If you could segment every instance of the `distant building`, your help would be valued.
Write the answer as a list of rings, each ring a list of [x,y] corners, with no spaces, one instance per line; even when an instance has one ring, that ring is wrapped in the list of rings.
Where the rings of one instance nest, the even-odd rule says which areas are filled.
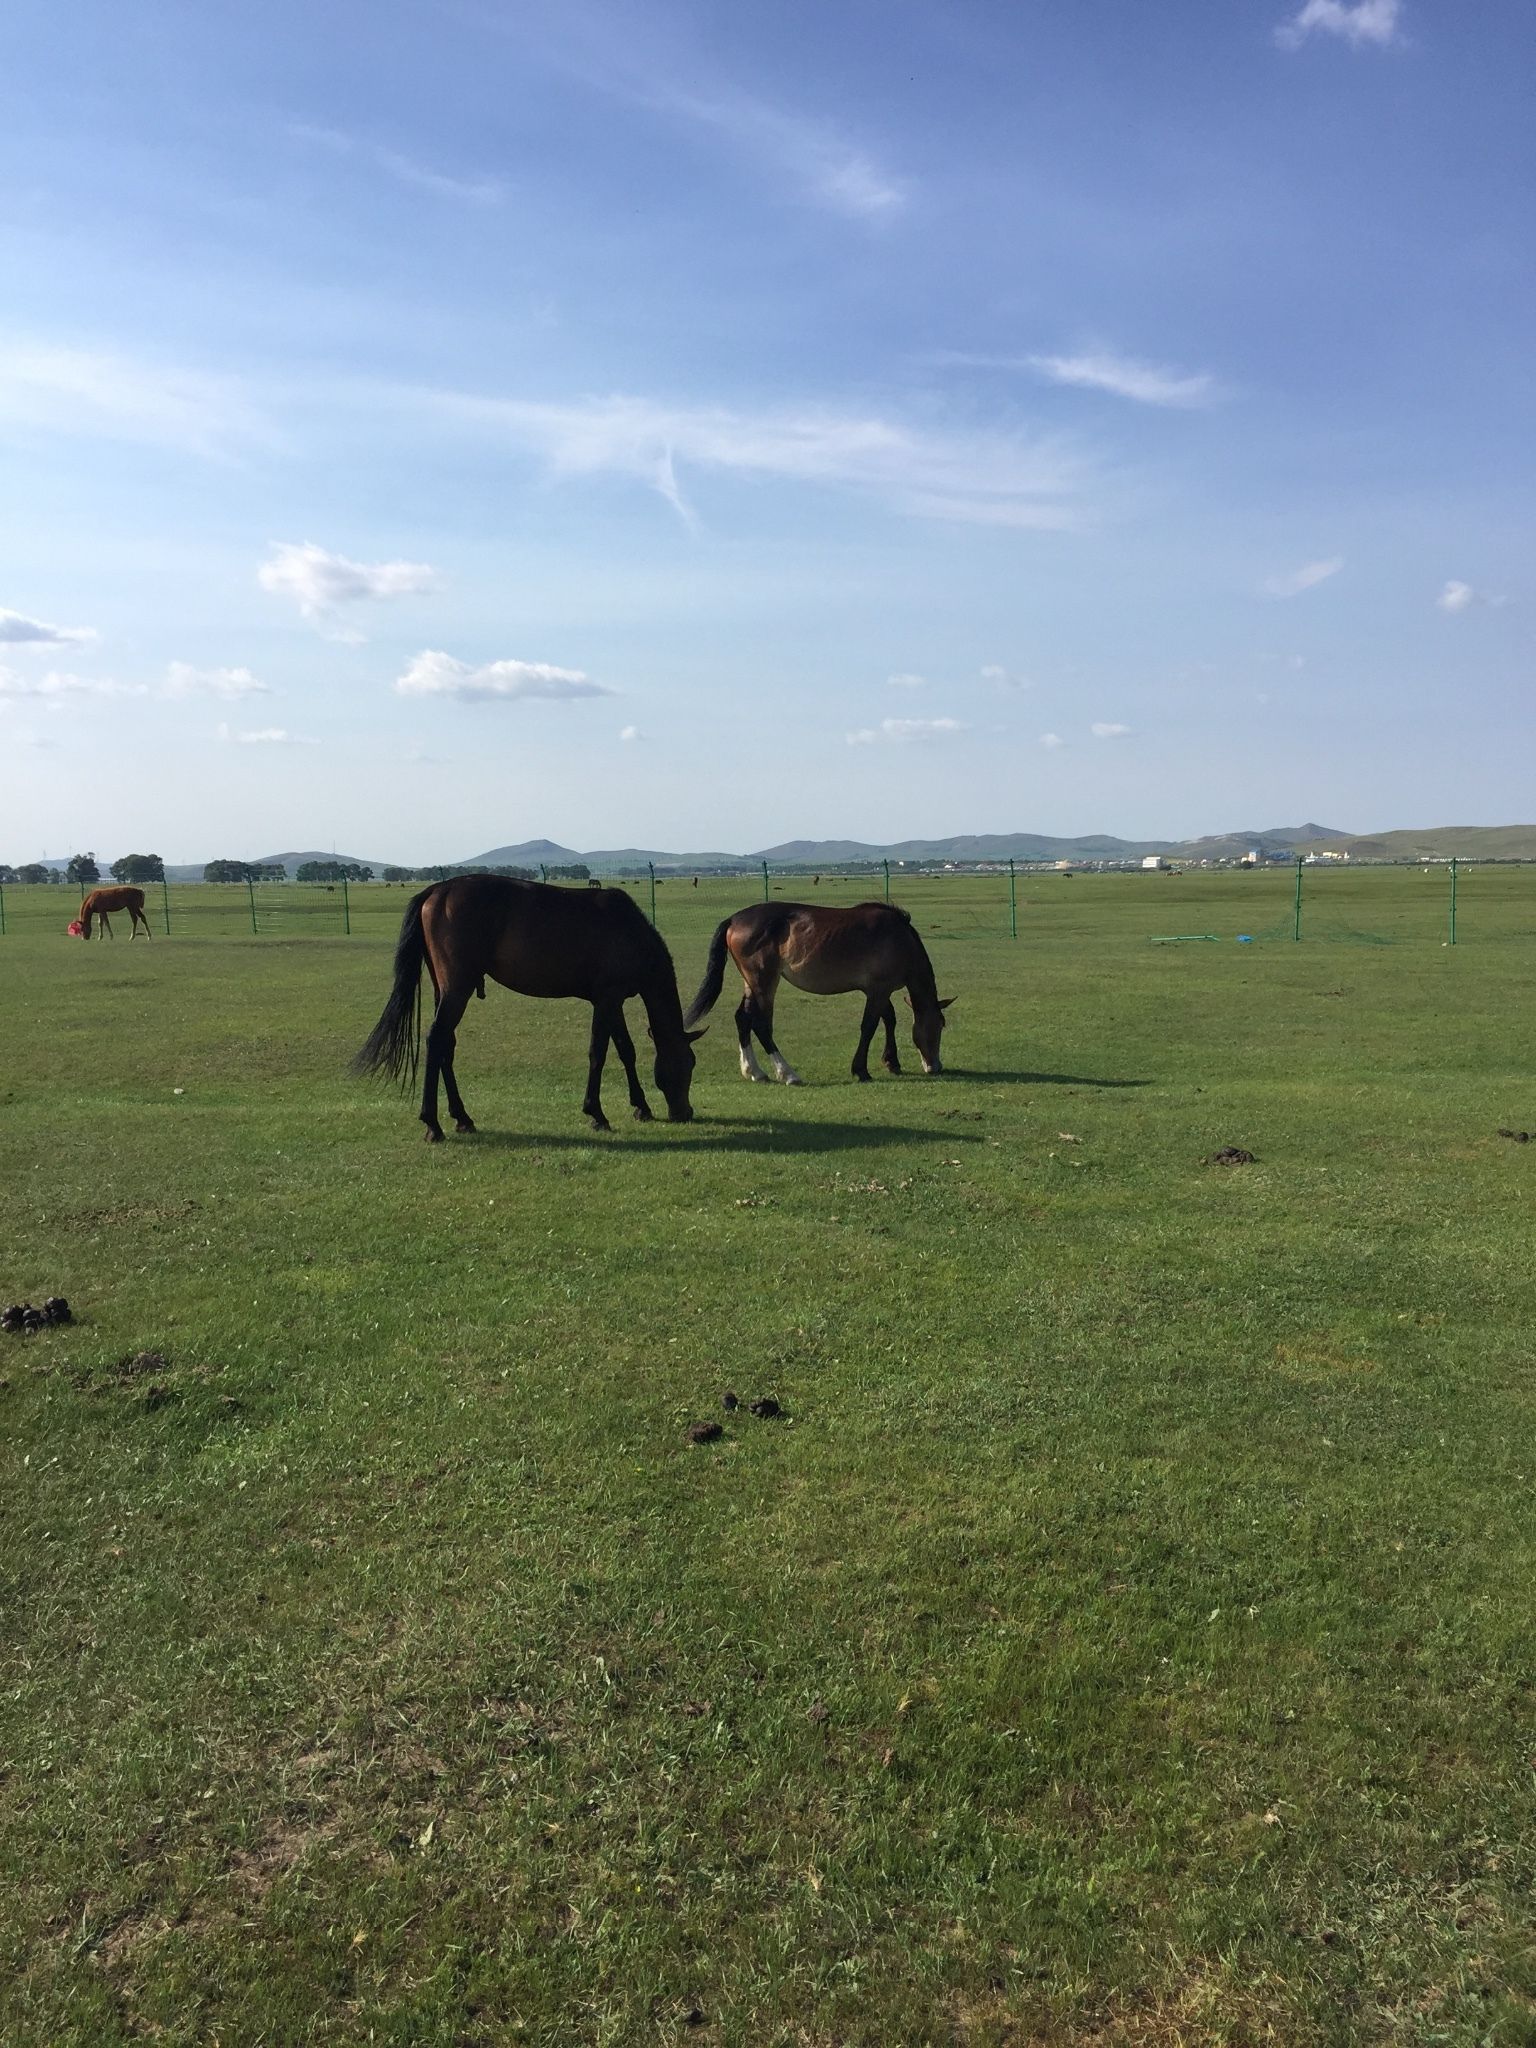
[[[1166,864],[1162,856],[1154,854],[1143,857],[1141,864],[1142,870],[1162,870]]]

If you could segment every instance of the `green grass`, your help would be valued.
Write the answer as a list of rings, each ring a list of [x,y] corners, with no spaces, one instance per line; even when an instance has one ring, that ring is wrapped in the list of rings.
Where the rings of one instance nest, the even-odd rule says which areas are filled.
[[[1464,945],[1443,949],[1443,888],[1412,871],[1318,882],[1316,945],[1229,943],[1285,922],[1290,877],[1029,879],[1013,945],[995,882],[908,885],[954,1007],[944,1078],[848,1082],[858,1004],[783,996],[778,1024],[805,1090],[750,1088],[737,1078],[728,1003],[700,1048],[696,1123],[590,1134],[580,1118],[587,1012],[490,993],[461,1031],[459,1075],[482,1136],[424,1147],[412,1107],[343,1074],[383,1001],[401,892],[366,891],[350,936],[247,936],[189,918],[168,942],[82,946],[14,916],[0,951],[0,1297],[70,1296],[79,1327],[0,1341],[0,2037],[8,2043],[720,2043],[726,2045],[1536,2042],[1531,1182],[1536,1152],[1494,1132],[1536,1126],[1527,878],[1491,870],[1463,881]],[[732,884],[662,891],[661,916],[689,994]],[[791,1420],[724,1413],[725,1390],[777,1396]],[[1150,935],[1208,928],[1222,946],[1150,947]],[[1229,1142],[1258,1158],[1228,1171],[1201,1162]],[[714,1416],[724,1438],[690,1448],[688,1423]]]

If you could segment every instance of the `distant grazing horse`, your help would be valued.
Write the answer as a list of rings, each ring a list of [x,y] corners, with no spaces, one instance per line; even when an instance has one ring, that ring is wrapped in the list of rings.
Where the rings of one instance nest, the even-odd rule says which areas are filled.
[[[97,936],[113,937],[108,912],[127,910],[131,918],[130,942],[136,937],[141,925],[146,937],[153,937],[144,910],[145,897],[142,888],[130,886],[114,886],[94,889],[85,896],[79,912],[80,936],[90,939],[93,918],[100,917],[102,930]]]
[[[610,1039],[618,1049],[636,1119],[649,1122],[652,1114],[637,1076],[635,1048],[622,1012],[626,998],[638,995],[645,1007],[655,1048],[655,1080],[674,1122],[691,1120],[690,1083],[695,1061],[691,1040],[703,1034],[685,1031],[673,965],[665,944],[635,903],[615,888],[589,892],[489,875],[467,875],[436,883],[413,897],[405,913],[395,954],[393,988],[377,1026],[353,1062],[354,1072],[386,1072],[404,1084],[415,1075],[420,1053],[420,971],[426,965],[437,1001],[426,1041],[426,1070],[420,1113],[429,1143],[443,1139],[436,1108],[440,1075],[457,1132],[475,1131],[458,1089],[453,1066],[457,1026],[472,995],[483,995],[486,976],[519,993],[536,997],[584,999],[593,1005],[588,1081],[582,1109],[597,1130],[611,1130],[600,1104],[600,1081]]]
[[[780,976],[806,992],[822,995],[862,992],[866,1003],[851,1072],[857,1081],[869,1082],[868,1051],[877,1026],[885,1027],[884,1066],[899,1074],[892,992],[906,986],[913,1015],[913,1038],[926,1074],[941,1073],[940,1042],[950,999],[938,999],[933,966],[907,911],[874,901],[849,908],[783,903],[754,904],[720,923],[713,936],[704,980],[684,1019],[690,1027],[711,1009],[721,993],[728,952],[741,974],[746,992],[736,1014],[742,1076],[751,1081],[768,1081],[754,1056],[751,1040],[754,1033],[771,1058],[779,1081],[797,1086],[801,1079],[779,1052],[773,1037],[773,1005]]]

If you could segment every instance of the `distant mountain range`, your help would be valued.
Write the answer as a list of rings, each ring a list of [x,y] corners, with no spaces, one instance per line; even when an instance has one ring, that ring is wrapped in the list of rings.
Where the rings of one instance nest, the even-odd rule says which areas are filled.
[[[699,872],[756,869],[759,865],[834,868],[845,863],[1023,861],[1133,861],[1155,853],[1177,859],[1235,859],[1252,849],[1269,854],[1327,850],[1366,860],[1404,860],[1417,858],[1536,859],[1536,825],[1428,828],[1358,835],[1310,822],[1293,827],[1217,834],[1184,841],[1132,840],[1098,834],[1070,837],[1017,833],[906,840],[883,844],[842,839],[794,840],[740,855],[716,851],[677,852],[637,847],[580,851],[543,838],[500,846],[461,859],[458,866],[565,866],[582,862],[597,874],[635,873],[651,862],[659,869]],[[323,850],[289,851],[260,856],[260,865],[285,867],[291,875],[304,862],[338,860],[382,870],[385,860]],[[167,866],[169,880],[201,880],[201,862]],[[56,857],[45,864],[61,871],[68,862]],[[98,855],[103,874],[110,862]]]

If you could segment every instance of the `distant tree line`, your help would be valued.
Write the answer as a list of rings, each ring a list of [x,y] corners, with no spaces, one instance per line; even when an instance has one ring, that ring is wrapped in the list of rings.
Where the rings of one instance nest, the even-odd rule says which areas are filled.
[[[387,883],[435,882],[466,874],[489,874],[520,880],[540,880],[539,871],[526,866],[503,864],[487,866],[480,863],[415,867],[385,866],[381,871],[381,879]],[[552,881],[585,881],[591,877],[587,864],[578,863],[546,867],[543,876]]]
[[[101,881],[100,869],[93,852],[72,855],[63,869],[39,862],[26,863],[15,866],[0,861],[0,884],[67,884],[85,890]],[[163,859],[159,854],[129,854],[111,863],[110,873],[118,883],[139,884],[165,880]]]

